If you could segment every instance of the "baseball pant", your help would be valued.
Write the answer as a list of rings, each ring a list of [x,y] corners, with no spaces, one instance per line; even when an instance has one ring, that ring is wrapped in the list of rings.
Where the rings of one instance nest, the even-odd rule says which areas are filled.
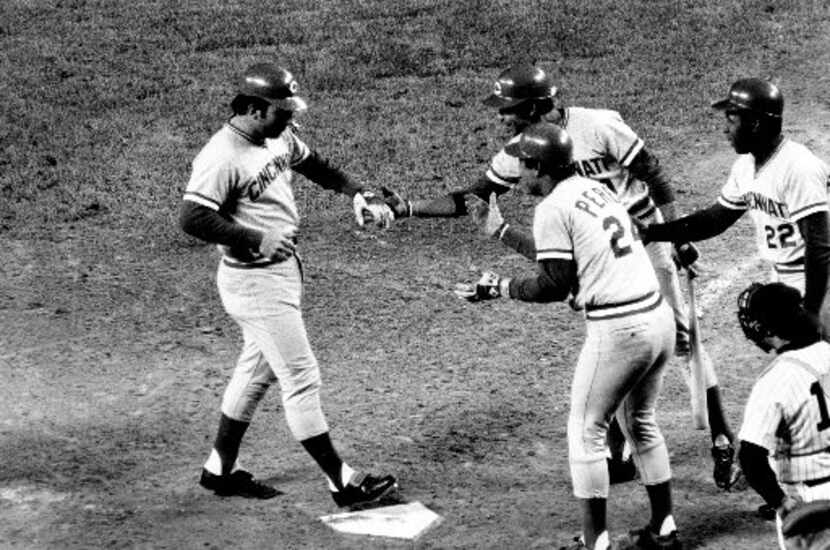
[[[217,283],[224,308],[242,329],[243,348],[223,397],[221,409],[225,415],[239,421],[250,422],[256,408],[270,386],[275,382],[279,384],[287,424],[294,438],[301,441],[329,431],[321,406],[319,394],[321,382],[318,364],[309,344],[300,307],[302,288],[301,267],[297,258],[293,257],[286,261],[265,267],[251,268],[230,267],[221,262],[217,274]]]
[[[668,454],[664,440],[655,420],[655,405],[662,383],[664,369],[673,352],[675,336],[670,308],[662,301],[657,309],[604,320],[587,320],[586,338],[575,368],[571,391],[571,407],[568,425],[569,461],[575,497],[583,499],[608,497],[609,479],[606,461],[607,454],[606,435],[609,421],[615,413],[632,451],[632,456],[645,485],[667,482],[671,476]]]

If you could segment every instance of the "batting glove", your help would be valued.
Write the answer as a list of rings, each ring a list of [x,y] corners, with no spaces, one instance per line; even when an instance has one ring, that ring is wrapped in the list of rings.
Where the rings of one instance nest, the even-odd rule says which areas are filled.
[[[391,209],[396,219],[414,216],[413,215],[412,201],[403,199],[401,195],[393,190],[383,186],[381,189],[385,204]]]
[[[691,243],[676,243],[673,247],[672,254],[672,258],[678,269],[685,268],[690,276],[695,277],[699,275],[701,270],[697,264],[700,254],[696,246]]]
[[[376,195],[369,191],[362,191],[355,194],[353,198],[353,208],[357,224],[362,228],[368,222],[385,229],[390,227],[394,218],[394,214],[388,205]]]
[[[467,211],[474,223],[485,236],[500,238],[504,231],[508,225],[504,220],[499,208],[497,201],[497,194],[494,192],[489,195],[489,204],[476,195],[472,194],[466,195],[465,202]]]
[[[508,295],[508,291],[510,278],[500,278],[497,274],[488,271],[483,273],[477,282],[473,283],[457,283],[455,287],[454,292],[458,298],[464,299],[470,302],[476,302],[493,299]]]

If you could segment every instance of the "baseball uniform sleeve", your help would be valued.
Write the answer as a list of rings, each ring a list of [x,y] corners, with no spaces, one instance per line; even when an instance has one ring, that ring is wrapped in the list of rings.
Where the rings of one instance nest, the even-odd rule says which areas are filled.
[[[776,432],[783,419],[783,405],[777,397],[782,394],[781,388],[786,386],[786,382],[775,369],[771,369],[760,378],[753,387],[746,405],[742,424],[739,434],[739,439],[767,449],[772,455],[776,448]]]
[[[521,171],[519,159],[510,155],[502,148],[499,152],[494,155],[485,173],[486,178],[492,182],[508,188],[512,188],[519,182]],[[509,141],[508,144],[518,141],[519,135]]]
[[[574,254],[573,245],[567,225],[567,214],[558,208],[554,202],[546,201],[537,206],[534,214],[533,233],[536,250],[536,257],[537,261],[557,259],[562,260],[574,260]]]
[[[621,166],[628,168],[644,146],[644,142],[623,120],[619,113],[615,111],[606,111],[603,124],[598,128],[601,140],[605,143],[606,150],[609,154],[614,157]]]
[[[722,188],[717,202],[727,209],[746,211],[748,206],[738,185],[736,174],[738,167],[737,160],[732,167],[726,182]]]
[[[828,198],[827,193],[828,175],[826,169],[821,161],[815,158],[805,157],[795,165],[789,175],[782,183],[781,195],[788,208],[791,220],[795,222],[813,213],[828,210]]]
[[[200,154],[193,162],[191,176],[184,194],[184,200],[191,201],[216,211],[221,208],[232,194],[238,180],[239,175],[234,166],[223,157],[215,157],[209,154]]]
[[[310,156],[311,152],[310,148],[291,130],[286,130],[287,138],[287,143],[289,144],[290,156],[289,164],[293,167],[302,162]]]

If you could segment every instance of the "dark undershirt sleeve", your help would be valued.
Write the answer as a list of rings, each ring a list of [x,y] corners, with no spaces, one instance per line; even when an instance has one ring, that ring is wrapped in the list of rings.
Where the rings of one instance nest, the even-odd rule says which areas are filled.
[[[236,249],[248,249],[257,250],[262,240],[262,232],[239,225],[221,215],[218,211],[185,199],[180,206],[179,219],[179,225],[184,232],[192,236],[211,243],[220,244]]]
[[[663,241],[684,243],[705,240],[720,234],[737,221],[745,211],[729,209],[715,202],[714,204],[704,209],[672,221],[660,224],[651,224],[645,228],[643,238],[645,242]]]
[[[786,495],[778,483],[776,475],[769,465],[767,449],[757,445],[742,440],[739,447],[738,458],[743,472],[749,484],[764,500],[768,505],[778,508]]]
[[[362,190],[362,185],[355,182],[350,178],[341,170],[335,167],[327,160],[321,157],[316,151],[312,151],[310,155],[305,159],[292,167],[293,170],[310,180],[324,188],[351,196]]]
[[[818,314],[822,306],[822,302],[825,297],[830,269],[830,236],[828,226],[828,216],[826,212],[819,212],[809,215],[798,221],[798,227],[805,241],[805,286],[804,307],[812,313]]]
[[[667,177],[661,167],[658,159],[649,151],[644,146],[630,164],[629,169],[632,175],[637,179],[646,183],[649,190],[649,194],[654,202],[658,207],[675,201],[676,199],[674,191]]]
[[[468,188],[451,192],[448,195],[454,203],[454,216],[463,216],[467,214],[465,199],[465,195],[471,193],[488,202],[490,194],[494,192],[499,196],[510,190],[510,188],[493,182],[483,176],[476,182]]]
[[[571,260],[548,259],[538,262],[538,274],[534,277],[510,280],[509,289],[510,298],[523,301],[544,303],[558,301],[563,301],[568,297],[576,277],[576,264]]]

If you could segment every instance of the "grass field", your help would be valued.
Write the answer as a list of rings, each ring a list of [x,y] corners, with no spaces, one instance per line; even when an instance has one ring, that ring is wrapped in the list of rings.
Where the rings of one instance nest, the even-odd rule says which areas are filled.
[[[0,352],[0,548],[398,548],[396,541],[347,538],[329,531],[316,517],[335,511],[315,468],[287,432],[275,392],[258,413],[243,447],[243,462],[287,494],[267,503],[215,498],[197,488],[198,473],[212,440],[221,393],[239,348],[241,335],[222,309],[214,286],[215,250],[180,233],[175,216],[194,154],[228,115],[233,75],[255,60],[275,60],[294,70],[311,110],[301,119],[303,139],[369,186],[388,185],[418,199],[472,182],[507,137],[493,112],[480,104],[498,73],[519,58],[532,58],[556,76],[562,103],[617,109],[657,154],[678,188],[679,206],[687,212],[714,199],[733,157],[710,102],[723,95],[734,78],[752,75],[776,79],[786,97],[785,130],[830,160],[830,6],[821,0],[445,1],[164,1],[4,0],[0,3]],[[301,251],[306,262],[305,319],[324,377],[323,401],[342,453],[356,464],[397,473],[405,498],[419,500],[445,517],[443,523],[412,546],[420,548],[558,548],[578,531],[579,513],[570,494],[565,439],[569,374],[582,340],[582,320],[565,306],[497,303],[474,308],[453,298],[449,289],[479,266],[516,274],[534,269],[524,259],[478,237],[467,220],[404,220],[385,233],[357,231],[347,201],[297,177],[295,191],[304,219]],[[773,526],[753,516],[760,499],[751,492],[722,493],[712,484],[707,434],[692,430],[680,368],[670,369],[659,413],[673,459],[677,523],[689,548],[774,549]],[[701,283],[709,307],[701,321],[707,347],[718,365],[730,417],[736,429],[754,374],[766,360],[744,340],[734,320],[733,299],[749,278],[759,278],[749,225],[743,223],[701,246],[710,271]],[[612,487],[610,522],[615,535],[642,525],[649,515],[642,486]],[[504,204],[507,217],[527,223],[532,200],[514,194]],[[746,265],[734,282],[722,279],[736,265]]]

